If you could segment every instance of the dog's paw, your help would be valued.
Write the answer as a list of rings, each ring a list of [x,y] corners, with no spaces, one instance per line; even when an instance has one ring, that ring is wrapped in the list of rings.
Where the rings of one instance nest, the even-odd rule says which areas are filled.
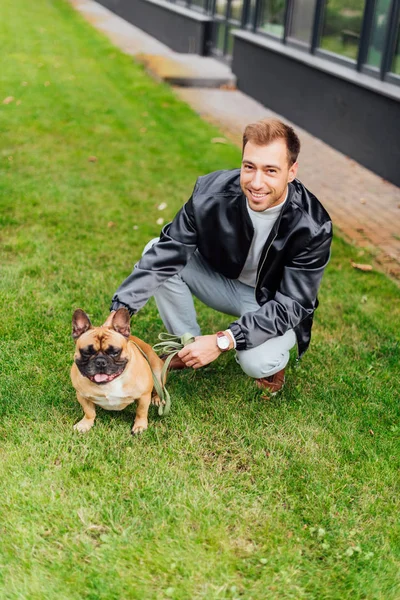
[[[160,397],[156,394],[153,397],[152,395],[151,404],[156,406],[158,407],[161,405],[165,405],[165,400],[161,401]]]
[[[132,428],[131,433],[133,435],[137,435],[142,433],[147,429],[148,425],[147,419],[140,419],[136,420]]]
[[[89,419],[83,418],[83,419],[74,425],[74,430],[78,431],[80,433],[86,433],[91,429],[94,424],[94,419]]]

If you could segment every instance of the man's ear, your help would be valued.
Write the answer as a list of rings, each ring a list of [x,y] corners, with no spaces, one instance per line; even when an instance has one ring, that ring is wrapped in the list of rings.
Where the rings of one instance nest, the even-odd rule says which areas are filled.
[[[296,178],[298,169],[298,162],[294,162],[289,169],[288,179],[288,183],[293,181]]]
[[[127,308],[123,307],[118,309],[115,313],[113,317],[112,324],[112,328],[116,331],[124,336],[124,337],[129,338],[130,334],[130,316],[129,312]]]
[[[73,315],[72,322],[72,336],[75,341],[85,332],[92,328],[90,320],[87,314],[81,309],[76,309]]]

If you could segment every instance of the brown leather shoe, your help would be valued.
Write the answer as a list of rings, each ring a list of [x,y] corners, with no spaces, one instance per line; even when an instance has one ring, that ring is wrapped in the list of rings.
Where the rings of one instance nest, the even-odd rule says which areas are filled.
[[[265,390],[271,395],[269,396],[274,395],[280,391],[283,387],[285,382],[285,368],[273,375],[268,377],[257,379],[255,380],[258,388]]]
[[[182,360],[178,355],[175,355],[171,360],[170,364],[169,362],[168,370],[181,370],[187,368],[189,368]],[[165,361],[168,357],[168,354],[164,354],[160,356],[161,360]]]

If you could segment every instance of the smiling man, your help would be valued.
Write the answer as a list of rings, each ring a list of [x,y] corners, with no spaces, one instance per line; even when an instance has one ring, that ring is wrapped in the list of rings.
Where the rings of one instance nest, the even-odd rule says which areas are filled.
[[[191,197],[178,213],[172,222],[165,226],[160,237],[149,242],[130,276],[120,286],[113,298],[111,311],[125,305],[133,315],[154,295],[163,322],[169,332],[178,335],[188,332],[195,336],[195,342],[185,347],[173,360],[171,368],[199,368],[213,362],[223,352],[235,350],[237,361],[245,373],[255,379],[257,386],[269,394],[277,393],[285,382],[284,374],[291,348],[297,343],[299,357],[306,351],[310,342],[313,314],[318,304],[317,295],[323,272],[329,260],[332,230],[330,217],[317,199],[296,179],[300,142],[294,130],[279,120],[267,119],[247,126],[243,135],[243,153],[241,169],[214,172],[198,178]],[[238,317],[222,331],[203,336],[198,325],[192,295],[214,310]]]

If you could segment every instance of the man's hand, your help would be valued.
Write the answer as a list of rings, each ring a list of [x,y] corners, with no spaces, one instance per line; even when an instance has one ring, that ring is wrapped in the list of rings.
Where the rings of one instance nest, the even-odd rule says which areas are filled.
[[[221,351],[217,345],[217,334],[212,335],[208,335],[196,337],[194,342],[185,346],[178,354],[178,355],[187,366],[196,369],[200,368],[212,362],[221,355]]]

